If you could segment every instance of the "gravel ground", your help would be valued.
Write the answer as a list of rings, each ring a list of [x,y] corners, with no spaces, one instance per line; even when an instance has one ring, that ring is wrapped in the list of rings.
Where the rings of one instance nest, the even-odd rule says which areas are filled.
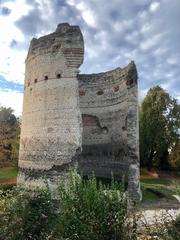
[[[162,220],[166,220],[169,221],[174,220],[179,214],[180,216],[180,208],[178,209],[172,209],[166,210],[168,209],[152,210],[146,210],[142,212],[141,212],[140,216],[141,215],[140,219],[137,221],[140,223],[147,223],[149,225],[154,225],[158,223],[162,223]]]

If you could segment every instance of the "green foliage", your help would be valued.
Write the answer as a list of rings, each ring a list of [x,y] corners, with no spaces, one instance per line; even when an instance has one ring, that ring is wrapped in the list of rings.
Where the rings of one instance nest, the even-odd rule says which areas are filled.
[[[0,196],[0,239],[7,240],[46,239],[59,240],[72,239],[89,240],[87,239],[100,240],[112,239],[134,240],[136,232],[136,224],[128,220],[127,205],[126,195],[124,193],[123,187],[117,184],[113,180],[110,186],[106,187],[99,183],[97,184],[96,180],[94,177],[88,180],[83,180],[80,176],[75,173],[71,173],[67,180],[66,184],[61,184],[57,196],[57,200],[52,200],[51,195],[48,190],[37,190],[34,192],[29,192],[18,189],[15,189],[7,192],[1,191]]]
[[[169,161],[170,165],[173,170],[180,171],[180,139],[179,141],[175,143],[171,150],[169,157]]]
[[[65,185],[61,182],[56,200],[53,199],[49,190],[39,189],[32,191],[27,191],[16,188],[12,190],[0,191],[0,239],[5,240],[82,240],[116,240],[159,239],[155,235],[164,240],[180,240],[180,217],[170,221],[163,217],[157,223],[155,227],[146,224],[143,228],[143,232],[139,225],[139,220],[142,216],[133,210],[128,213],[127,208],[127,200],[122,185],[118,185],[112,180],[111,184],[105,187],[101,183],[97,183],[96,179],[93,177],[87,180],[83,180],[80,176],[75,173],[71,173],[69,177],[67,177]]]
[[[179,181],[175,182],[174,178],[170,179],[165,178],[167,177],[160,176],[156,177],[148,175],[142,168],[140,178],[141,186],[143,201],[147,203],[153,201],[154,203],[158,201],[165,200],[166,202],[169,200],[172,202],[174,199],[173,195],[176,194],[176,190],[175,186],[178,186],[178,182]],[[152,204],[151,207],[154,207]]]
[[[4,186],[2,187],[5,188],[16,185],[17,177],[17,167],[3,167],[5,168],[0,168],[0,186]]]
[[[174,220],[173,218],[172,221],[167,223],[165,222],[164,226],[166,229],[166,237],[167,235],[166,239],[169,240],[179,240],[180,238],[180,215]]]
[[[20,124],[19,119],[13,114],[13,110],[11,108],[1,107],[0,108],[0,167],[8,166],[17,165],[19,146]]]
[[[168,161],[169,149],[178,141],[179,137],[180,117],[180,106],[177,102],[177,100],[172,98],[165,90],[158,86],[156,86],[149,90],[141,106],[140,113],[140,152],[141,166],[146,166],[150,170],[153,166],[165,169],[169,167]]]
[[[17,177],[17,168],[15,167],[7,167],[3,168],[0,168],[0,179],[9,179],[10,178]]]
[[[64,239],[70,239],[77,240],[75,239],[87,240],[94,239],[92,240],[125,239],[133,239],[133,231],[130,231],[128,228],[127,200],[124,194],[124,189],[113,181],[109,187],[106,187],[101,184],[97,184],[95,177],[93,177],[88,180],[84,180],[78,175],[73,173],[69,178],[66,186],[61,185],[59,190],[60,200],[60,204],[61,208],[58,223],[55,230],[54,235],[59,240],[61,236]]]
[[[31,239],[36,240],[43,240],[47,238],[51,231],[52,225],[55,220],[55,208],[54,203],[52,200],[50,192],[42,189],[31,192],[22,190],[22,189],[15,188],[14,190],[4,191],[0,191],[0,200],[1,198],[0,205],[0,239],[7,240],[26,240]]]

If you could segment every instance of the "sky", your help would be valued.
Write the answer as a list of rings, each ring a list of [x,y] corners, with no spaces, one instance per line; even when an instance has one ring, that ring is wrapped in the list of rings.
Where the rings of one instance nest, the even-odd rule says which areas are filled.
[[[133,59],[136,64],[139,78],[138,82],[139,86],[139,98],[141,101],[149,89],[155,85],[159,85],[180,101],[180,0],[0,0],[0,105],[13,108],[18,116],[22,114],[23,91],[24,75],[25,67],[24,63],[27,53],[30,41],[34,37],[40,37],[54,31],[59,23],[66,22],[72,25],[79,25],[84,36],[85,48],[84,62],[80,69],[82,73],[89,73],[107,71],[119,67],[124,67]]]

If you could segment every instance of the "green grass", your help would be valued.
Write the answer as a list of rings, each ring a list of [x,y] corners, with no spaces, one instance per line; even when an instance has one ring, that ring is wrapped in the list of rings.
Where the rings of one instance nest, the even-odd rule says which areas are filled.
[[[146,184],[155,185],[169,185],[170,183],[167,179],[159,178],[146,178],[142,179],[141,177],[141,182]]]
[[[14,185],[16,184],[17,172],[17,167],[3,167],[5,168],[0,168],[0,185]]]
[[[3,168],[0,168],[0,179],[6,179],[14,177],[18,176],[17,175],[17,167],[7,167]]]
[[[158,201],[162,199],[163,198],[169,199],[173,199],[173,196],[171,195],[175,194],[175,192],[171,187],[172,182],[169,180],[165,179],[161,177],[154,177],[149,175],[141,170],[141,176],[140,178],[141,182],[141,186],[143,197],[143,201],[145,202]]]
[[[170,187],[172,184],[172,182],[166,179],[160,177],[156,178],[152,176],[150,176],[146,173],[141,170],[141,186],[143,197],[143,202],[150,202],[154,201],[154,202],[162,199],[162,196],[160,196],[157,194],[151,191],[152,190],[160,193],[160,195],[164,195],[164,198],[170,199],[174,198],[172,196],[173,194],[177,194],[175,190]],[[16,184],[17,172],[17,167],[3,167],[5,168],[0,168],[0,185],[14,185]]]
[[[143,202],[156,201],[160,200],[159,199],[159,195],[158,197],[157,195],[153,193],[148,191],[149,190],[145,190],[147,189],[145,188],[146,189],[142,188]]]

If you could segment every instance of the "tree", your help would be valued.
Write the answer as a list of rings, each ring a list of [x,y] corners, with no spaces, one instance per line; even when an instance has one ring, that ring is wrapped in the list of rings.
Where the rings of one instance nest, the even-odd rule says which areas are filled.
[[[175,170],[180,171],[180,141],[179,141],[175,143],[170,152],[169,157],[169,162],[172,169]]]
[[[179,133],[180,121],[180,106],[176,99],[172,98],[164,89],[159,86],[155,86],[149,90],[141,106],[140,113],[140,152],[141,166],[146,166],[150,171],[153,166],[158,167],[162,169],[167,169],[169,165],[168,161],[169,151],[173,147],[180,137]]]
[[[19,138],[20,126],[19,121],[13,113],[13,109],[4,107],[0,107],[0,166],[8,166],[14,164],[12,163],[17,163],[18,156],[19,142]]]

